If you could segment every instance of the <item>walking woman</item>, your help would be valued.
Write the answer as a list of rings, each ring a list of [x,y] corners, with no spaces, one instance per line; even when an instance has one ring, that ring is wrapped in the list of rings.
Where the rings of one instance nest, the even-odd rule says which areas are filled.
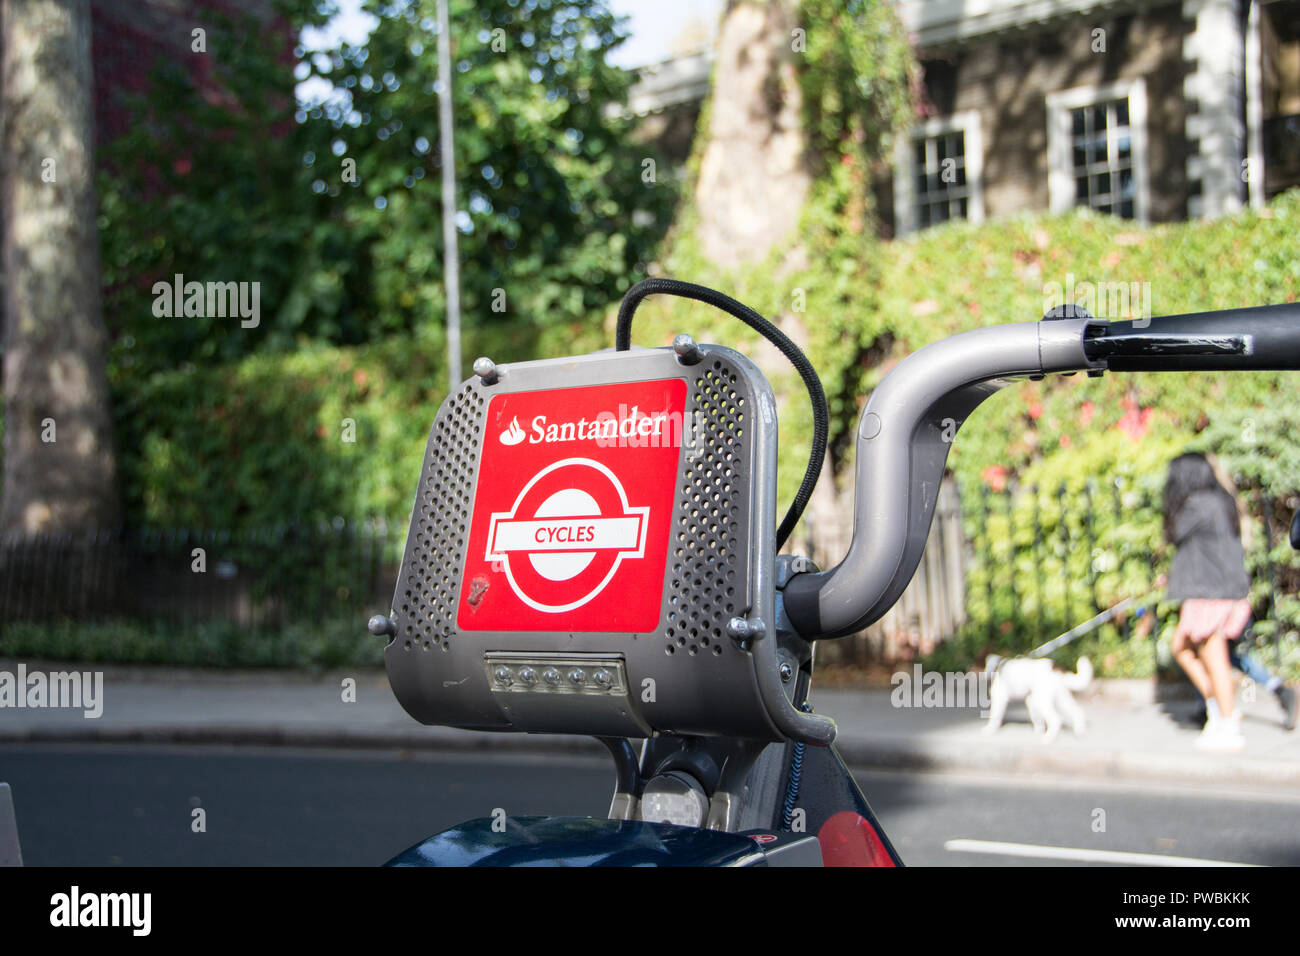
[[[1168,574],[1167,598],[1182,601],[1178,624],[1172,640],[1173,655],[1207,703],[1208,720],[1196,746],[1215,751],[1241,750],[1244,745],[1229,658],[1229,641],[1241,634],[1251,617],[1249,580],[1245,567],[1240,524],[1233,496],[1218,480],[1208,460],[1202,454],[1186,453],[1172,460],[1164,489],[1163,506],[1166,538],[1177,550]]]

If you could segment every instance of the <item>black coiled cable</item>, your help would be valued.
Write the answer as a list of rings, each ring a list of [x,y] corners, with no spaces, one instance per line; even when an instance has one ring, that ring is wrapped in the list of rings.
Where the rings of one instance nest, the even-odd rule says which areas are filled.
[[[703,302],[729,314],[753,328],[774,344],[793,365],[807,387],[813,411],[814,429],[809,462],[800,486],[777,531],[776,545],[779,550],[790,535],[806,507],[820,474],[826,451],[829,433],[829,414],[822,384],[810,362],[798,347],[771,322],[749,307],[715,290],[695,284],[666,278],[650,278],[637,283],[624,295],[617,320],[615,346],[619,352],[630,349],[631,323],[636,310],[644,299],[653,294],[668,294]]]

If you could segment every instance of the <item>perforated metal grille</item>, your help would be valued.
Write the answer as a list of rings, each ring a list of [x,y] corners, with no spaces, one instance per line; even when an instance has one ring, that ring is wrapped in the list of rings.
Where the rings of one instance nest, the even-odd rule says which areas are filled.
[[[665,623],[665,653],[721,656],[732,646],[724,628],[744,602],[746,557],[748,548],[747,518],[739,506],[748,483],[748,429],[753,403],[747,387],[725,361],[707,358],[694,381],[689,409],[691,432],[678,507],[680,512],[669,561],[671,600]]]
[[[406,650],[438,647],[447,652],[454,631],[459,582],[465,551],[485,400],[471,385],[465,385],[436,420],[414,508],[411,535],[404,564],[400,638]]]

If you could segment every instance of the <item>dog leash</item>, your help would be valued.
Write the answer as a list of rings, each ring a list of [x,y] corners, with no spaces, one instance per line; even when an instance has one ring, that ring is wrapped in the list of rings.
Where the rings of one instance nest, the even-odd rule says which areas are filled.
[[[1164,589],[1156,589],[1139,596],[1127,598],[1061,635],[1030,651],[1025,656],[1031,658],[1043,657],[1060,647],[1112,620],[1118,615],[1135,604],[1144,604],[1151,598],[1161,593]]]

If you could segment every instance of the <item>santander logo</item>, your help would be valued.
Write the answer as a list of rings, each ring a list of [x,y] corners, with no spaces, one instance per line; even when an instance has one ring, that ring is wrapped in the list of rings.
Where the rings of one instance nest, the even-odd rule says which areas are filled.
[[[533,445],[593,441],[602,446],[625,445],[636,447],[677,447],[681,441],[682,424],[679,415],[675,423],[667,412],[643,413],[638,404],[629,408],[622,404],[617,412],[603,411],[590,418],[582,417],[572,420],[553,421],[546,415],[536,415],[528,423],[527,432],[521,425],[517,416],[513,417],[508,427],[499,433],[498,439],[502,445],[515,446],[526,442]]]
[[[525,433],[520,426],[517,415],[512,421],[509,427],[500,433],[499,440],[503,445],[512,446],[520,444],[526,437]]]

